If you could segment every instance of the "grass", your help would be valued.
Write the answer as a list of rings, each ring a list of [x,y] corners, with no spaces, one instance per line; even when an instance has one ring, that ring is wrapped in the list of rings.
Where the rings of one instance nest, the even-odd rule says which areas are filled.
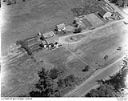
[[[63,22],[69,24],[67,23],[71,23],[74,18],[74,16],[71,10],[72,8],[79,7],[77,8],[84,6],[86,10],[85,11],[84,10],[85,14],[91,11],[91,12],[95,12],[95,10],[100,10],[97,5],[97,1],[96,3],[95,0],[84,0],[83,2],[80,0],[41,0],[36,1],[34,0],[29,0],[25,2],[20,2],[14,5],[8,6],[7,9],[9,9],[9,14],[7,11],[8,17],[8,19],[5,19],[7,24],[6,24],[7,26],[5,32],[2,32],[2,49],[5,50],[13,43],[17,40],[24,39],[27,37],[29,37],[32,35],[34,35],[40,31],[41,32],[46,32],[52,30],[53,30],[55,25]],[[3,50],[2,54],[5,54]]]
[[[103,2],[99,2],[95,0],[84,0],[82,6],[76,7],[71,9],[72,13],[73,11],[74,16],[78,16],[85,15],[92,13],[94,13],[101,10],[101,9],[100,5],[104,3]]]

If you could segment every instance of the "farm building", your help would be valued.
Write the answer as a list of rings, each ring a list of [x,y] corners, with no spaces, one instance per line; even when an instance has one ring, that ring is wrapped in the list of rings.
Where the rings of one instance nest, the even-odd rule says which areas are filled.
[[[65,30],[65,24],[63,23],[58,25],[57,26],[57,30],[60,31]]]
[[[55,35],[53,31],[48,31],[50,32],[47,32],[43,34],[45,38],[49,38],[54,36]]]

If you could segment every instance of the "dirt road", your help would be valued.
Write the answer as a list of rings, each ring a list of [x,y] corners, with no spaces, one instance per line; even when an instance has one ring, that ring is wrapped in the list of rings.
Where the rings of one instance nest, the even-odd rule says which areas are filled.
[[[120,66],[117,66],[122,63],[122,58],[124,57],[122,57],[120,58],[116,61],[103,69],[97,71],[88,79],[82,84],[79,86],[74,90],[66,94],[65,96],[76,97],[83,96],[92,88],[97,87],[97,82],[96,81],[100,79],[104,79],[111,75],[117,71],[120,70]]]

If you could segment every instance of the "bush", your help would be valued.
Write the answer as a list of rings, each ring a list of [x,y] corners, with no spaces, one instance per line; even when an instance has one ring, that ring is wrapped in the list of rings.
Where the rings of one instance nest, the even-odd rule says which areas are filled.
[[[78,29],[77,27],[73,33],[80,33],[82,30],[83,29],[79,27]]]
[[[128,74],[128,69],[124,69],[124,68],[119,71],[119,72],[112,76],[110,76],[110,79],[106,80],[99,80],[97,81],[100,85],[101,86],[96,89],[92,89],[89,93],[84,96],[89,97],[117,97],[118,96],[119,97],[121,93],[121,89],[125,89],[126,88],[125,81],[127,72]]]
[[[120,7],[124,7],[125,5],[128,6],[128,1],[126,0],[109,0],[110,2],[115,4],[119,6]]]
[[[66,88],[68,86],[72,86],[74,84],[75,80],[75,79],[74,75],[71,75],[67,76],[64,80]]]
[[[50,78],[55,79],[59,76],[58,75],[59,71],[55,68],[53,69],[51,69],[49,73]]]
[[[104,84],[105,85],[101,85],[99,88],[91,90],[86,96],[87,97],[114,97],[118,96],[116,92],[114,91],[114,87],[110,85]]]
[[[84,72],[88,71],[90,67],[88,66],[90,65],[86,65],[82,71]]]
[[[39,90],[37,91],[32,91],[28,94],[32,97],[47,97],[53,95],[53,92],[55,88],[53,88],[53,82],[49,76],[47,70],[46,72],[44,68],[42,68],[42,72],[41,70],[38,74],[40,78],[38,82],[35,84],[35,88]]]
[[[74,75],[69,75],[63,79],[59,79],[57,83],[59,88],[65,88],[63,87],[73,86],[75,82],[75,78]]]

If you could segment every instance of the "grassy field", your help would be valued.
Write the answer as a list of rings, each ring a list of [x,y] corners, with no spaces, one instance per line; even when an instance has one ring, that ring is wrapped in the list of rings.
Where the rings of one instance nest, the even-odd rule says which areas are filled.
[[[14,63],[15,64],[10,64],[6,66],[5,71],[6,71],[5,76],[6,80],[4,80],[3,84],[5,85],[3,86],[5,91],[3,91],[3,95],[17,96],[23,93],[27,93],[33,89],[34,89],[33,85],[39,80],[38,72],[43,68],[44,68],[49,71],[51,69],[55,68],[59,70],[61,72],[56,81],[60,79],[66,78],[66,76],[73,74],[77,79],[76,85],[81,79],[81,81],[86,79],[93,73],[93,69],[99,68],[99,65],[109,64],[110,62],[111,61],[121,55],[122,51],[117,51],[116,49],[123,44],[123,31],[119,29],[123,27],[123,25],[121,24],[117,24],[106,28],[104,28],[96,32],[90,33],[86,33],[88,34],[86,40],[84,40],[77,44],[75,48],[73,50],[70,45],[66,47],[64,46],[54,50],[44,50],[37,52],[34,53],[33,56],[36,60],[36,62],[31,58],[25,58],[27,59],[21,58]],[[6,27],[7,29],[3,32],[2,33],[2,49],[4,50],[3,54],[9,46],[17,40],[22,39],[24,39],[40,31],[41,32],[45,32],[53,29],[54,27],[53,26],[60,23],[64,22],[68,24],[72,21],[74,16],[71,9],[75,7],[79,7],[84,6],[85,8],[89,8],[95,5],[95,4],[94,0],[39,0],[29,0],[24,3],[17,4],[14,6],[7,6],[8,10],[7,12],[8,16],[6,19]],[[108,55],[108,59],[104,60],[104,55]],[[69,91],[67,86],[66,90],[65,90],[61,92],[65,92]],[[81,39],[82,36],[79,36],[78,39]],[[87,71],[85,67],[89,66]],[[98,9],[92,8],[95,9],[93,12]],[[83,2],[87,2],[87,4],[85,3]]]
[[[87,38],[83,39],[83,41],[79,42],[75,48],[71,48],[70,43],[67,47],[68,49],[77,55],[81,58],[81,60],[85,61],[86,63],[95,68],[97,68],[104,65],[105,64],[115,58],[116,59],[117,57],[122,55],[123,54],[123,50],[121,51],[117,50],[118,47],[122,47],[124,36],[121,35],[124,34],[120,28],[124,25],[122,23],[118,23],[106,28],[104,28],[95,32],[90,33],[86,33]],[[104,58],[105,55],[108,55],[108,59],[106,61]],[[120,30],[117,30],[118,29]],[[75,44],[74,45],[75,47]]]
[[[63,22],[69,24],[67,23],[71,23],[74,18],[74,15],[71,9],[84,6],[86,9],[87,12],[90,8],[93,8],[89,11],[95,12],[92,10],[97,10],[94,5],[98,3],[95,2],[95,0],[28,0],[25,2],[18,1],[17,4],[8,6],[5,3],[3,7],[4,8],[6,9],[4,16],[6,23],[4,27],[4,29],[6,30],[2,31],[2,44],[3,54],[5,54],[5,52],[9,46],[17,40],[21,39],[25,39],[25,38],[35,34],[39,32],[46,32],[53,29],[56,24],[59,24]]]

